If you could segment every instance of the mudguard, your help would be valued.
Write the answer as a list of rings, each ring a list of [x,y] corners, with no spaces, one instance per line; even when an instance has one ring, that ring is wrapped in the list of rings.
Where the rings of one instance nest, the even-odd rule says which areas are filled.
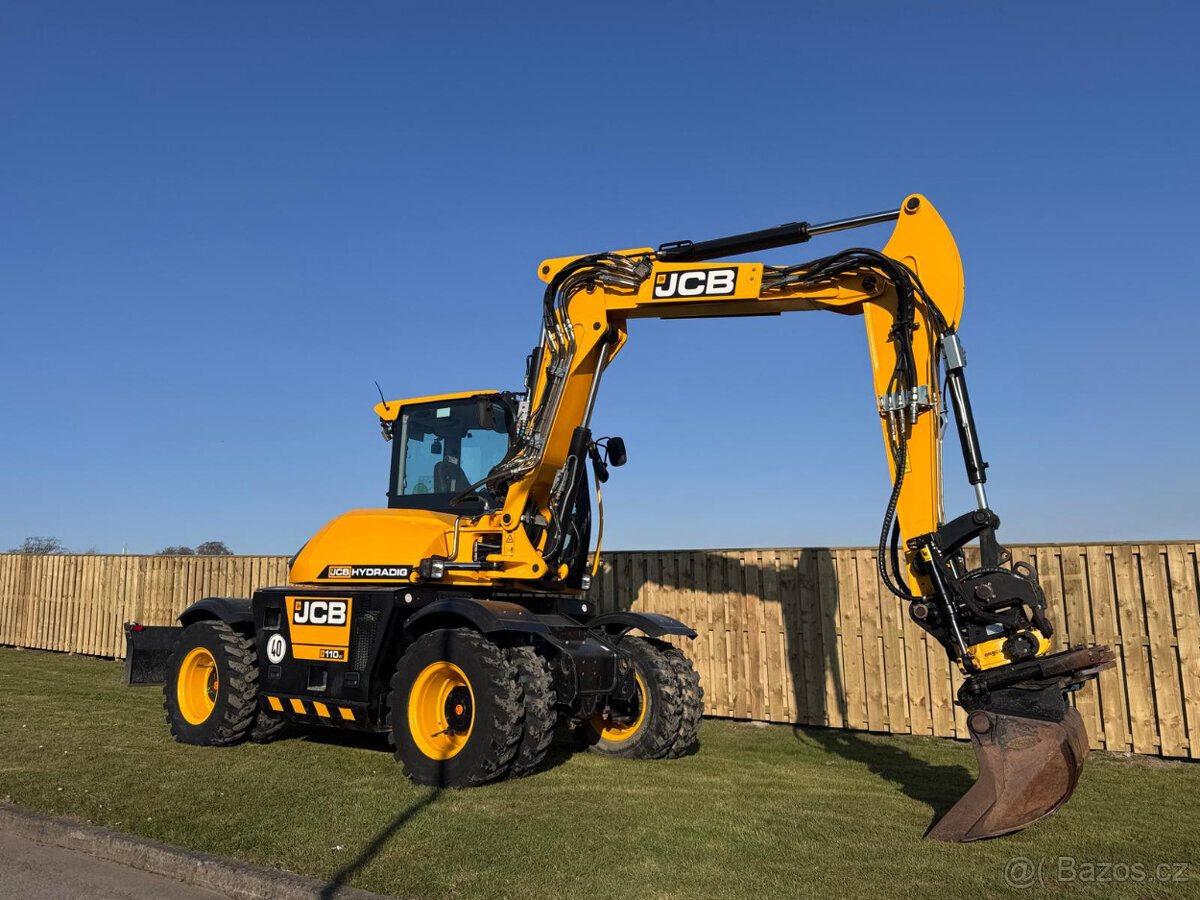
[[[233,626],[253,624],[252,601],[248,598],[207,597],[193,604],[183,611],[178,618],[182,626],[187,627],[195,622],[214,618]]]
[[[685,636],[693,640],[697,635],[696,631],[674,618],[663,614],[628,611],[618,611],[597,616],[586,623],[590,629],[602,629],[610,634],[618,637],[633,629],[639,629],[650,637],[657,638],[668,634]]]
[[[470,597],[445,597],[434,602],[415,613],[404,623],[404,631],[412,636],[440,627],[454,627],[455,623],[461,624],[464,620],[483,634],[510,631],[547,634],[551,628],[538,615],[517,604],[503,601],[477,599]]]

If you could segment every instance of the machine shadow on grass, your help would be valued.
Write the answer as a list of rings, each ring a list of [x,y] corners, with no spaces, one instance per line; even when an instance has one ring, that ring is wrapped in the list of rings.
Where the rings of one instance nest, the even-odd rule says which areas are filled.
[[[928,806],[933,813],[927,829],[947,813],[971,786],[975,780],[966,768],[956,765],[936,765],[920,760],[903,750],[891,745],[865,740],[857,733],[850,730],[794,726],[793,733],[798,740],[813,742],[845,759],[866,765],[873,774],[896,785],[906,796]]]
[[[424,796],[414,801],[398,813],[385,828],[379,831],[367,846],[362,849],[354,859],[337,871],[321,890],[320,895],[321,900],[335,900],[341,889],[352,878],[373,861],[392,839],[414,818],[437,801],[443,792],[442,788],[429,788]]]
[[[435,804],[448,788],[438,786],[452,782],[453,775],[448,775],[446,761],[441,761],[437,767],[436,784],[425,787],[425,793],[402,809],[363,847],[353,859],[333,874],[320,893],[321,900],[335,900],[342,888],[384,851],[392,840],[416,817]],[[384,752],[391,755],[394,751],[390,735],[386,733],[336,731],[318,728],[306,729],[292,728],[281,738],[301,738],[314,742]],[[560,765],[571,756],[571,745],[557,733],[555,739],[544,758],[531,774],[535,776],[549,768]],[[444,642],[442,648],[443,658],[450,658],[450,643]],[[398,771],[396,777],[402,777]]]
[[[313,743],[347,748],[369,750],[389,755],[393,755],[393,749],[386,734],[370,732],[355,732],[315,727],[308,729],[297,727],[282,734],[275,741],[302,740]],[[564,764],[577,752],[583,752],[565,733],[557,734],[543,761],[529,777],[535,777],[544,772]],[[402,777],[397,767],[397,778]]]
[[[319,894],[320,900],[336,900],[341,890],[345,886],[387,848],[388,844],[416,817],[434,805],[448,789],[429,786],[424,795],[413,801],[405,807],[363,847],[353,859],[332,875]],[[283,739],[303,738],[314,742],[353,747],[391,753],[392,749],[385,735],[314,729],[307,732],[293,732]],[[564,763],[577,751],[569,738],[558,733],[543,762],[530,777],[536,777],[541,773]]]
[[[778,603],[783,624],[792,698],[793,732],[798,740],[810,741],[847,760],[866,765],[873,774],[898,786],[905,795],[930,807],[932,827],[974,783],[974,775],[964,766],[931,764],[894,745],[862,738],[861,733],[838,725],[850,720],[848,695],[837,634],[843,627],[834,551],[824,548],[800,549],[794,572],[785,573],[774,566],[752,564],[730,553],[718,551],[679,551],[675,565],[649,565],[648,560],[663,558],[663,554],[644,554],[639,565],[633,554],[619,554],[618,571],[613,572],[611,556],[591,594],[604,610],[637,608],[679,615],[679,611],[653,605],[653,590],[706,592],[708,584],[717,595],[731,593],[756,604]],[[706,714],[714,714],[713,697],[723,696],[724,703],[716,706],[718,716],[737,698],[729,696],[728,685],[702,685],[706,691]],[[689,622],[700,634],[694,648],[685,647],[694,658],[706,648],[703,622]],[[907,617],[907,607],[901,599],[883,592],[879,602],[897,604],[899,614]],[[889,710],[890,715],[907,722],[909,710]],[[855,702],[863,706],[868,684]],[[768,599],[768,583],[778,586]],[[725,622],[714,622],[714,628],[725,628]],[[746,623],[730,621],[729,626],[740,627]],[[613,585],[603,585],[603,579],[613,579]]]
[[[384,851],[390,842],[415,818],[436,803],[447,789],[434,787],[428,787],[425,794],[405,807],[360,850],[356,857],[332,875],[320,893],[320,900],[336,900],[342,888]],[[386,735],[315,729],[308,732],[292,732],[282,739],[302,738],[316,742],[392,753]],[[560,729],[543,762],[529,777],[534,777],[565,762],[576,752],[580,752],[571,739]]]

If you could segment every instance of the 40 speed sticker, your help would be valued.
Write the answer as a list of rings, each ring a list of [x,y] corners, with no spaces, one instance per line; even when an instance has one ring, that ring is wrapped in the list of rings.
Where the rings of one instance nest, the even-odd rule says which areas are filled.
[[[284,637],[280,634],[276,633],[271,635],[267,642],[266,650],[269,661],[273,664],[279,664],[284,658],[287,651],[287,643]]]

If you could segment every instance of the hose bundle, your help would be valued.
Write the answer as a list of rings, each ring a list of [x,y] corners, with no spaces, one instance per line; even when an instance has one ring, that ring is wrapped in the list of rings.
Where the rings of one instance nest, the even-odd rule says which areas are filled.
[[[889,338],[894,347],[896,362],[885,393],[889,395],[898,393],[907,394],[917,388],[920,378],[913,350],[917,305],[921,304],[938,340],[951,330],[944,316],[929,296],[917,275],[908,267],[876,250],[865,248],[853,248],[803,264],[787,267],[768,267],[764,269],[763,284],[765,291],[781,290],[798,285],[808,286],[845,277],[882,278],[894,287],[897,298],[897,307]],[[878,544],[878,572],[889,591],[905,600],[914,601],[932,599],[911,593],[906,587],[899,556],[899,525],[895,514],[902,488],[907,461],[907,436],[903,427],[889,429],[889,445],[895,473]],[[887,562],[890,558],[890,574]]]

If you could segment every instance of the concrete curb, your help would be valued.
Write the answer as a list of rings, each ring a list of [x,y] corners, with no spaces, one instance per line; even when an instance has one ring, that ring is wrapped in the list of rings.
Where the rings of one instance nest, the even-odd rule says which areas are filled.
[[[353,888],[309,879],[292,873],[173,847],[151,840],[24,809],[0,802],[0,830],[43,844],[78,852],[226,895],[237,900],[395,900],[388,897]]]

